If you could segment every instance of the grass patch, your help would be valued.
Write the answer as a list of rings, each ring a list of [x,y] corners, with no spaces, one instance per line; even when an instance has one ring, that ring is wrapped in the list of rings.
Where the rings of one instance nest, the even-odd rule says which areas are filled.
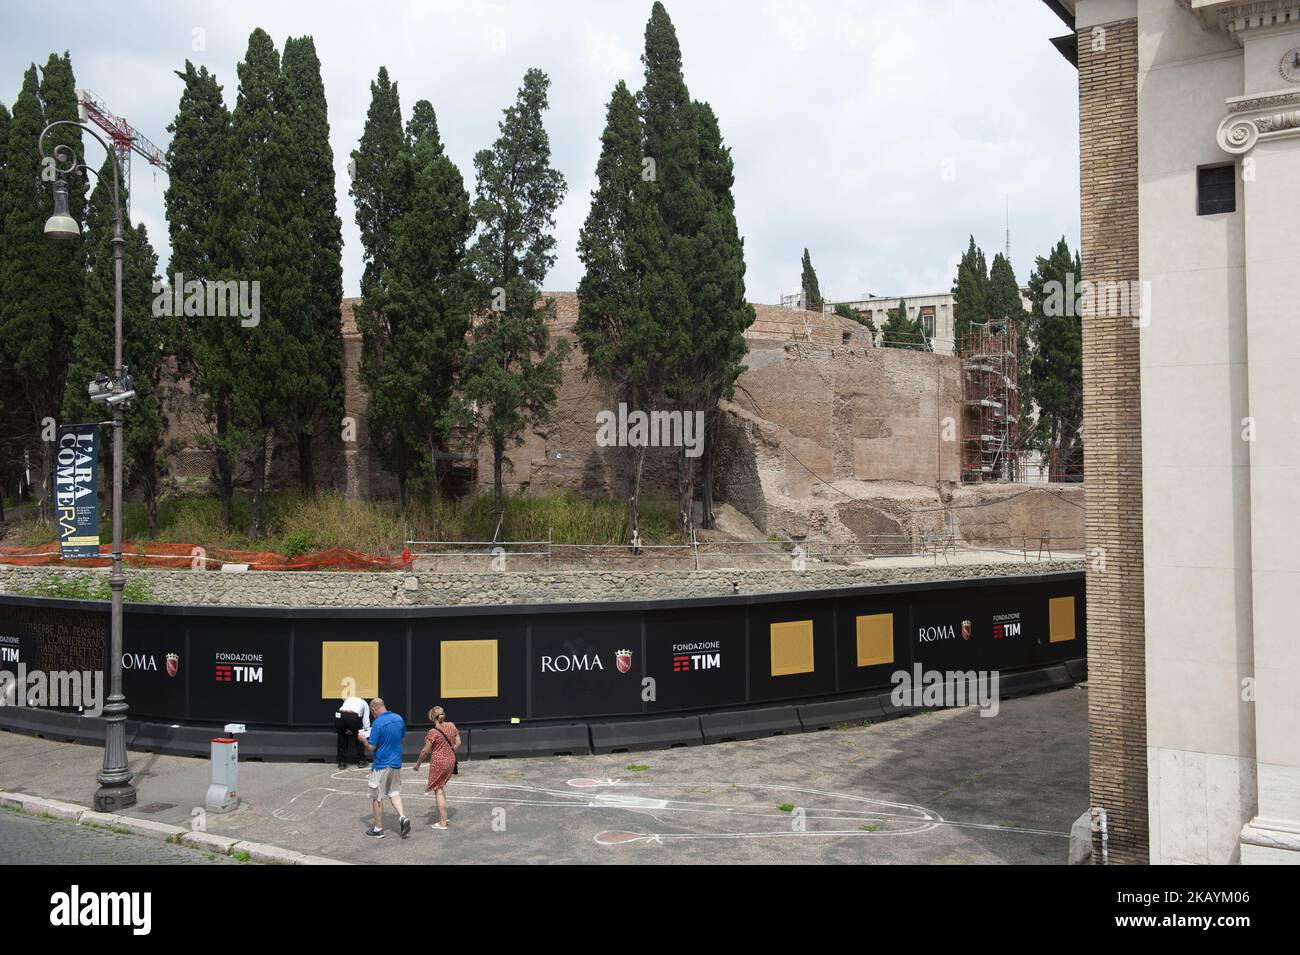
[[[873,833],[879,831],[879,826],[874,824],[869,824],[861,827],[863,831]]]
[[[250,861],[250,853],[246,850],[241,850],[241,851],[234,853],[234,858],[241,863],[246,863]]]
[[[792,812],[796,807],[794,804],[788,803],[784,803],[777,806],[780,811],[788,813]]]
[[[650,767],[649,765],[641,764],[629,764],[626,768],[627,771],[632,772],[646,772]]]

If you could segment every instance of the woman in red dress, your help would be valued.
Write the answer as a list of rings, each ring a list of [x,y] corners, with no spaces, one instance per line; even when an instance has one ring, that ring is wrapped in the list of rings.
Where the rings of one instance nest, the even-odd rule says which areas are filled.
[[[428,784],[425,791],[435,792],[439,821],[431,826],[436,830],[446,830],[448,822],[444,789],[456,767],[455,749],[460,746],[461,740],[456,726],[446,720],[443,706],[434,706],[427,715],[434,725],[426,735],[423,747],[414,767],[417,772],[426,758],[429,763]]]

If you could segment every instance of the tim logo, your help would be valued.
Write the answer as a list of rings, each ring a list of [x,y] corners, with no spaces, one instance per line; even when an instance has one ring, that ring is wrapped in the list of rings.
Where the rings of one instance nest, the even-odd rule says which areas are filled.
[[[677,673],[720,668],[720,653],[705,654],[675,655],[673,659],[673,672]]]
[[[17,663],[19,660],[19,652],[18,647],[0,646],[0,662],[10,662]]]
[[[1018,612],[995,615],[993,625],[993,639],[1001,639],[1020,636],[1022,631],[1022,623]]]
[[[215,681],[220,682],[263,683],[263,667],[242,665],[215,664]]]

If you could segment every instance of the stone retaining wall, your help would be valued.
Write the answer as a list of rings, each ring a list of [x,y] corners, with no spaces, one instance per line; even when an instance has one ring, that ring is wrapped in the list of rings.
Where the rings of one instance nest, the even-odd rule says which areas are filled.
[[[682,598],[837,588],[878,584],[1083,570],[1082,559],[927,566],[811,569],[799,573],[791,570],[601,571],[470,573],[353,573],[255,572],[239,573],[129,570],[132,578],[145,578],[153,602],[264,606],[342,607],[436,606]],[[0,592],[14,593],[38,586],[57,574],[107,574],[107,570],[83,571],[56,568],[0,566]]]

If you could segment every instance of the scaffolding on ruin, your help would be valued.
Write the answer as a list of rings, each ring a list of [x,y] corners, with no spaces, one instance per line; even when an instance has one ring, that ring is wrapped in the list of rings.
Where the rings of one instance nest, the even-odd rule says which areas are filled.
[[[961,477],[964,484],[991,481],[1015,481],[1019,479],[1020,462],[1018,368],[1016,330],[1013,322],[991,321],[986,323],[975,323],[961,340],[958,353],[962,363],[963,403]]]

